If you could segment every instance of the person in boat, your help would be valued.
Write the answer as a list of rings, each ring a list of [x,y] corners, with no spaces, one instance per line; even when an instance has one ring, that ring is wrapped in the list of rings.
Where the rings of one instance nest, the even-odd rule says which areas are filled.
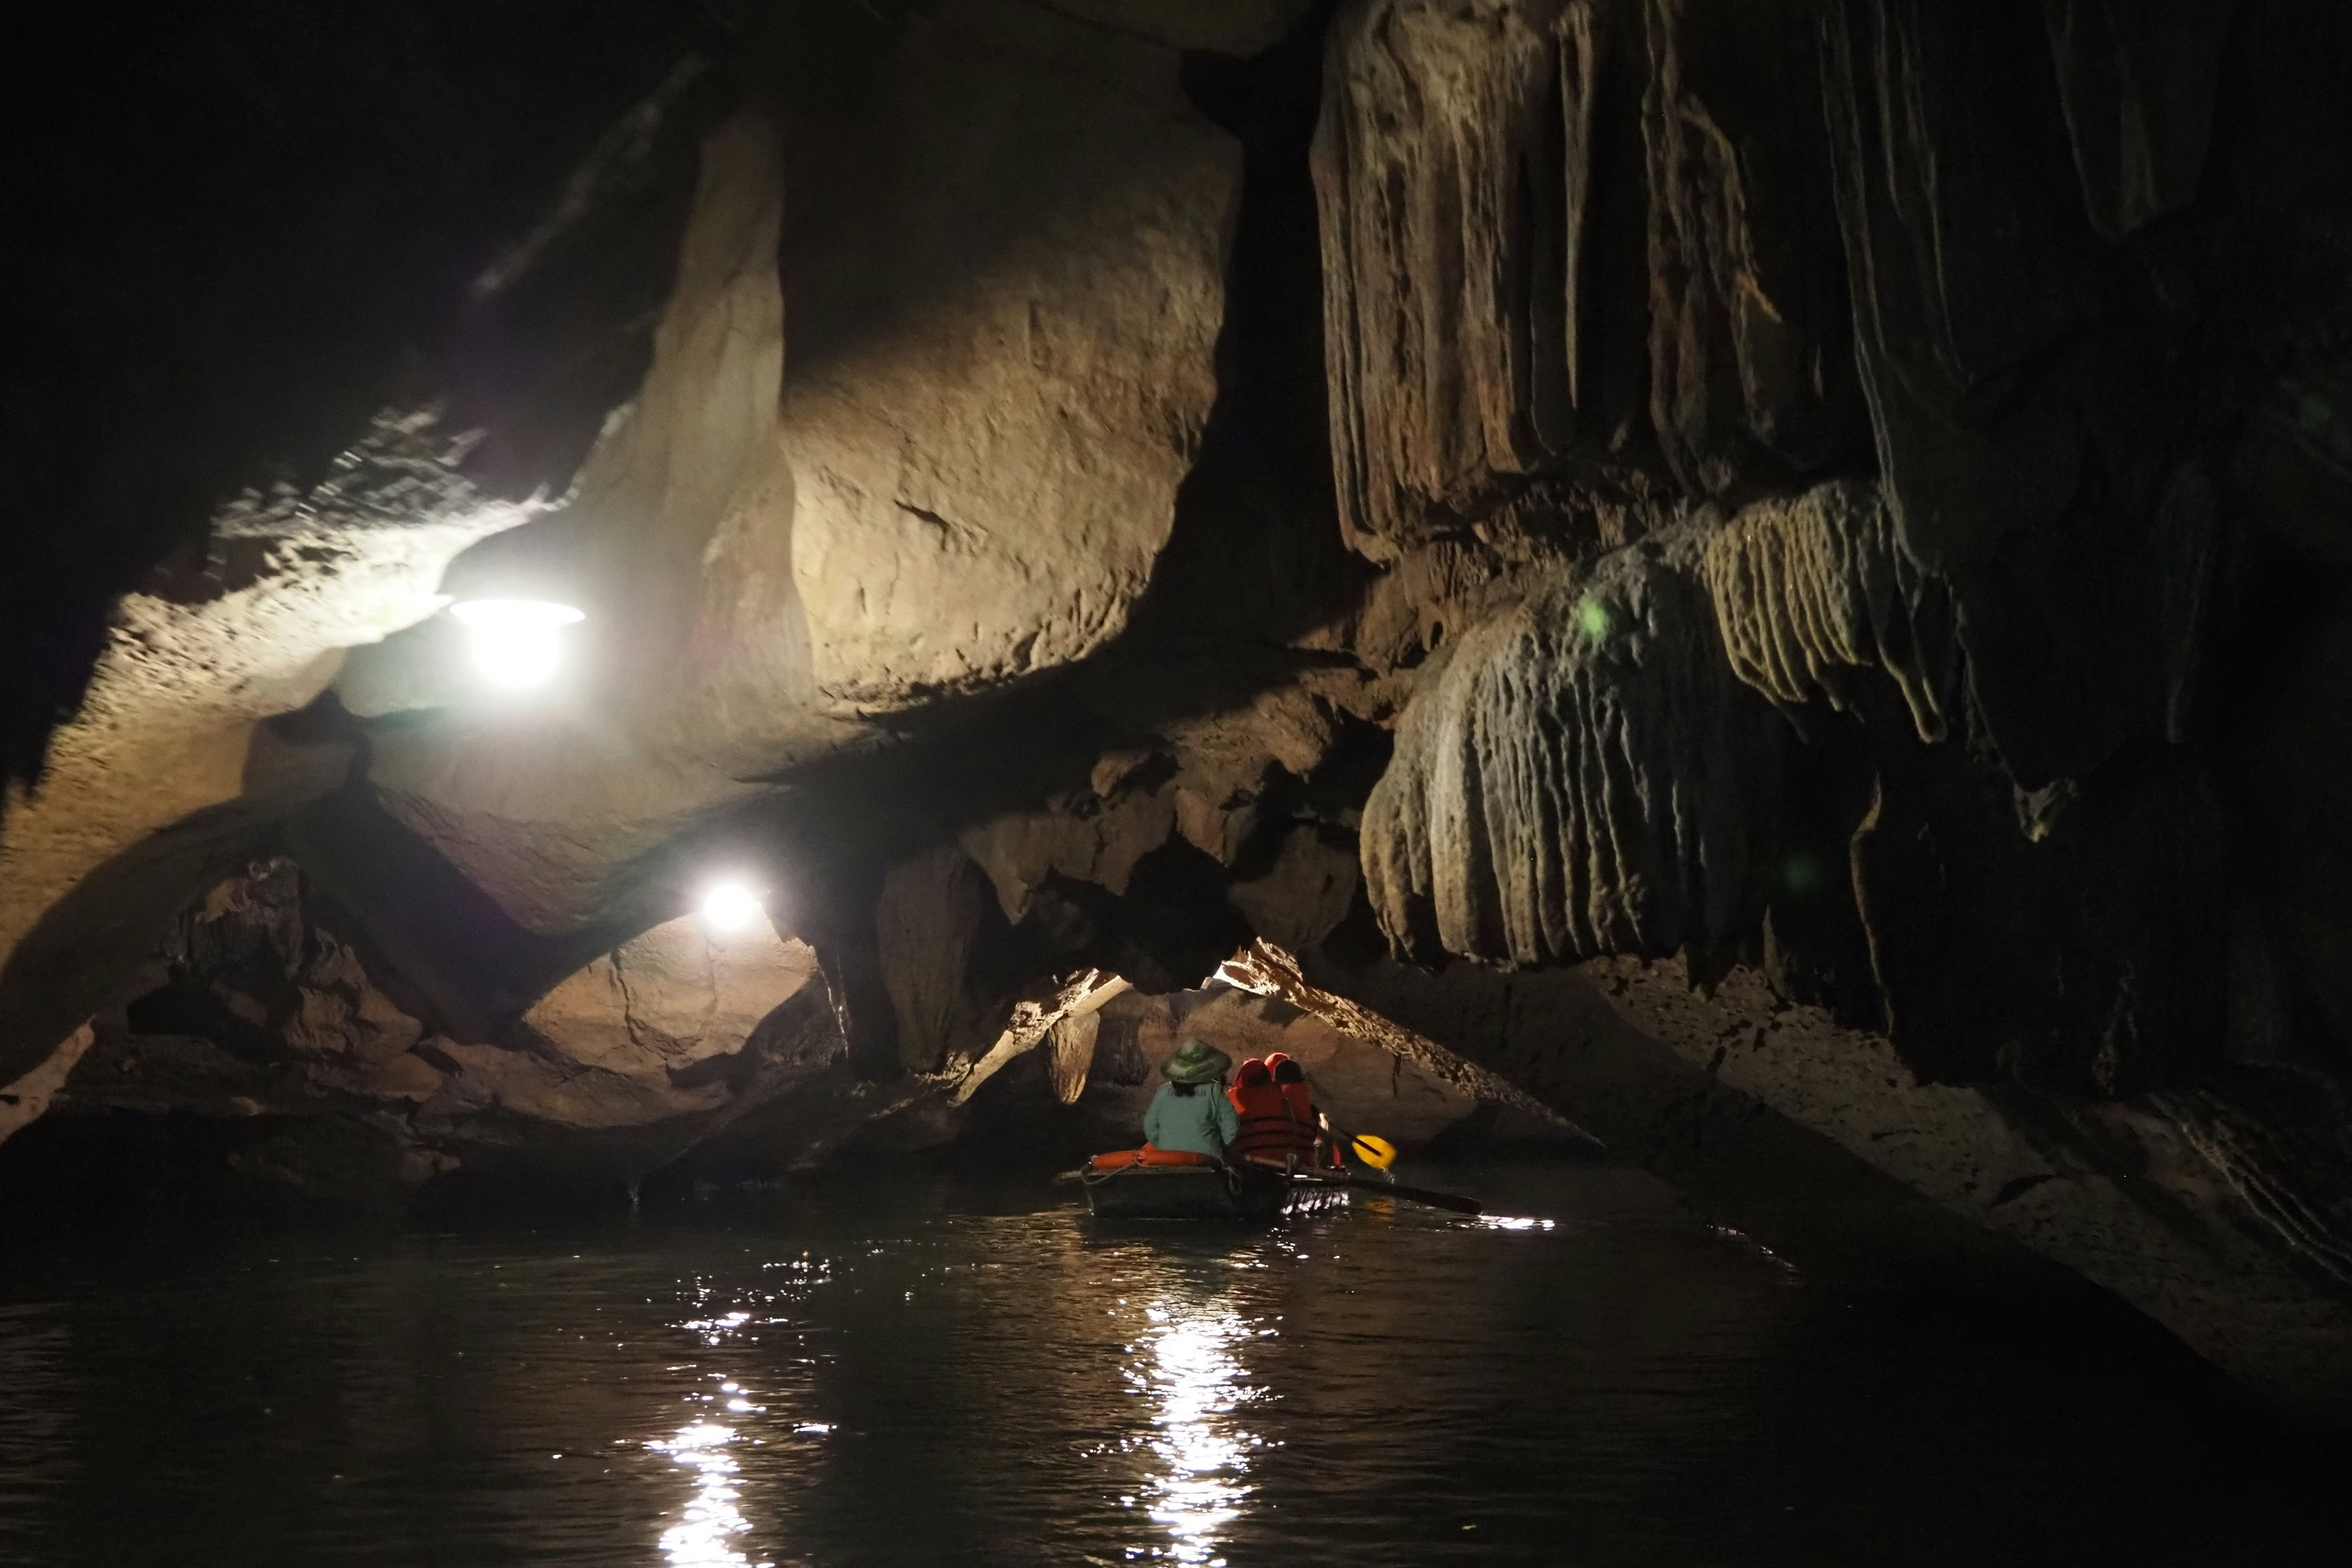
[[[1231,1061],[1226,1054],[1199,1040],[1188,1038],[1162,1068],[1169,1081],[1158,1090],[1146,1111],[1143,1126],[1148,1147],[1164,1151],[1194,1152],[1223,1162],[1241,1132],[1239,1118],[1223,1090],[1223,1075]]]
[[[1284,1113],[1285,1152],[1295,1155],[1300,1167],[1312,1167],[1321,1163],[1340,1164],[1336,1149],[1326,1154],[1328,1144],[1313,1100],[1313,1092],[1300,1064],[1284,1052],[1270,1053],[1265,1064]]]
[[[1253,1058],[1243,1062],[1227,1094],[1238,1119],[1239,1131],[1232,1149],[1237,1157],[1279,1167],[1286,1164],[1297,1148],[1292,1111],[1276,1085],[1268,1060]]]

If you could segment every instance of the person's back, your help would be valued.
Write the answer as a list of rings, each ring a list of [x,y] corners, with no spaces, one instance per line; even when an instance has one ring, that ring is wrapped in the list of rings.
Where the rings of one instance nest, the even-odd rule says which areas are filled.
[[[1299,1063],[1284,1053],[1276,1052],[1266,1058],[1270,1080],[1285,1112],[1286,1148],[1299,1156],[1303,1163],[1313,1163],[1319,1140],[1319,1127],[1311,1088]]]
[[[1276,1085],[1267,1062],[1253,1058],[1243,1063],[1227,1095],[1238,1117],[1239,1133],[1232,1145],[1234,1154],[1280,1165],[1294,1148],[1292,1112]]]
[[[1158,1089],[1143,1118],[1148,1145],[1164,1151],[1198,1153],[1212,1159],[1223,1159],[1239,1134],[1239,1119],[1223,1089],[1223,1074],[1229,1058],[1199,1040],[1187,1041],[1162,1068],[1170,1081]]]

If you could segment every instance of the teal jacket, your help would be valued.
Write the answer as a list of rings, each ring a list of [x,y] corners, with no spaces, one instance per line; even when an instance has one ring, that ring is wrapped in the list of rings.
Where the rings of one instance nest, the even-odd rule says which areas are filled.
[[[1153,1097],[1144,1119],[1144,1136],[1151,1145],[1161,1150],[1192,1152],[1221,1159],[1240,1131],[1238,1117],[1221,1084],[1200,1084],[1190,1097],[1178,1094],[1174,1084],[1164,1084]]]

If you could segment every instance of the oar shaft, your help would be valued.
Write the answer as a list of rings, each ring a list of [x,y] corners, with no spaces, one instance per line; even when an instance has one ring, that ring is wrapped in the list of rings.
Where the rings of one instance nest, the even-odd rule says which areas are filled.
[[[1483,1213],[1483,1206],[1474,1200],[1451,1194],[1352,1175],[1347,1177],[1347,1185],[1470,1216],[1476,1216]]]

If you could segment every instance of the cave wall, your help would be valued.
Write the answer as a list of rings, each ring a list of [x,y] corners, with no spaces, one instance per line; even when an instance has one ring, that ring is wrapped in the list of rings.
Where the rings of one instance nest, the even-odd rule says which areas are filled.
[[[1464,957],[1517,972],[1617,955],[1677,962],[1701,997],[1623,1013],[1668,1053],[1621,1133],[1655,1152],[1663,1125],[1713,1144],[1695,1065],[1937,1203],[2093,1278],[2273,1391],[2330,1385],[2343,1324],[2343,1030],[2313,883],[2342,873],[2325,830],[2282,841],[2284,801],[2339,799],[2314,721],[2289,718],[2278,680],[2328,710],[2347,672],[2317,676],[2340,589],[2318,489],[2269,473],[2287,399],[2300,411],[2290,468],[2316,481],[2335,403],[2322,391],[2344,344],[2343,114],[2276,50],[2343,24],[2293,6],[1814,5],[1771,7],[1397,5],[1352,6],[1333,33],[1318,152],[1327,271],[1355,342],[1331,342],[1334,445],[1351,541],[1375,558],[1407,560],[1465,531],[1521,567],[1518,600],[1451,641],[1395,724],[1396,754],[1361,822],[1367,893],[1388,949],[1430,968]],[[1648,432],[1576,453],[1579,378],[1610,352],[1579,317],[1589,279],[1640,259],[1648,291],[1614,300],[1647,320]],[[1549,1027],[1468,994],[1417,1009],[1430,1032],[1528,1065],[1614,1027],[1590,1005]],[[1766,1047],[1756,985],[1859,1033],[1796,1066]],[[1981,1170],[2029,1147],[2104,1173],[2041,1194]],[[1756,1159],[1738,1189],[1767,1214],[1807,1187],[1793,1147]],[[2023,1210],[1997,1213],[1895,1139],[1935,1145]],[[1643,1156],[1737,1208],[1718,1166],[1675,1152]],[[1590,1061],[1552,1090],[1566,1108],[1616,1070]]]
[[[1366,857],[1385,927],[1406,946],[1528,962],[1613,951],[1716,950],[1772,907],[1782,944],[1802,953],[1801,889],[1740,883],[1846,880],[1870,948],[1879,1021],[1931,1077],[2032,1070],[2108,1088],[2217,1061],[2226,1034],[2222,955],[2247,882],[2222,666],[2278,533],[2243,479],[2279,377],[2341,339],[2342,284],[2278,296],[2275,270],[2340,261],[2297,171],[2260,169],[2270,116],[2242,68],[2305,18],[2289,7],[2183,6],[2122,21],[2087,7],[1461,5],[1351,6],[1335,26],[1317,163],[1330,289],[1334,442],[1349,536],[1381,557],[1459,531],[1535,540],[1560,558],[1512,616],[1474,633],[1398,730],[1404,761],[1375,797]],[[1575,450],[1576,389],[1601,349],[1580,316],[1595,279],[1635,272],[1649,288],[1611,296],[1621,318],[1647,319],[1648,439]],[[1789,844],[1782,737],[1816,753],[1800,765],[1853,800],[1817,844]],[[1731,674],[1737,720],[1689,689]],[[1812,967],[1854,967],[1822,932]],[[2257,266],[2242,247],[2254,232],[2278,249]]]

